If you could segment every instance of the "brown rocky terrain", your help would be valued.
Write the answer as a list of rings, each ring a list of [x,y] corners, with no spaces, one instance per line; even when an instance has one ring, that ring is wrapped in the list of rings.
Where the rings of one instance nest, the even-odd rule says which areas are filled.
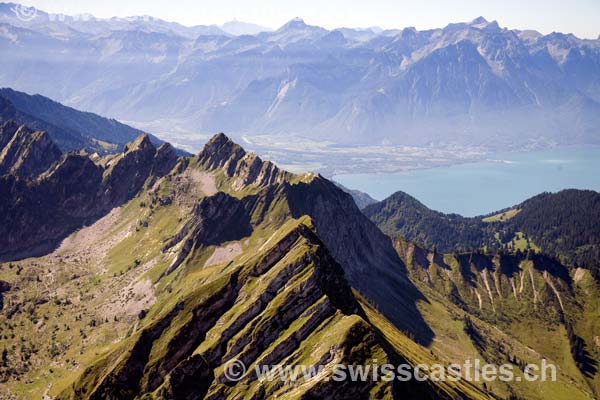
[[[8,174],[0,177],[0,216],[5,223],[0,227],[0,259],[17,259],[46,252],[55,247],[71,232],[98,219],[114,208],[137,195],[151,176],[155,178],[162,176],[175,165],[177,158],[171,146],[166,144],[156,149],[146,136],[141,136],[128,146],[123,153],[109,157],[110,161],[106,164],[103,159],[95,161],[84,153],[68,153],[58,157],[56,162],[43,162],[37,170],[52,166],[33,179],[27,180],[16,174]],[[23,154],[23,161],[17,161],[14,167],[26,171],[27,162],[37,162],[36,154],[47,154],[47,136],[37,132],[33,133],[24,128],[19,128],[14,136],[20,133],[30,138],[22,142],[9,142],[1,154],[8,154],[7,149],[14,147],[16,154]],[[58,150],[55,146],[49,150]]]
[[[24,178],[33,178],[45,171],[54,163],[60,159],[62,153],[58,147],[49,137],[45,132],[41,131],[34,132],[24,125],[19,126],[13,121],[9,121],[0,125],[0,169],[0,176],[10,174]]]

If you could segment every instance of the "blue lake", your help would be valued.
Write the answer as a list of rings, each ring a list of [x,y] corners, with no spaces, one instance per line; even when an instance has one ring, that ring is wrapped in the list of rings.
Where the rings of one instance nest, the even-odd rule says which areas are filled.
[[[517,204],[528,198],[545,191],[555,192],[566,188],[589,189],[600,191],[600,146],[555,149],[525,153],[506,153],[490,155],[487,161],[390,174],[360,174],[338,175],[333,178],[347,187],[363,191],[380,200],[399,190],[406,192],[415,197],[430,208],[447,213],[456,213],[466,216],[482,215]]]

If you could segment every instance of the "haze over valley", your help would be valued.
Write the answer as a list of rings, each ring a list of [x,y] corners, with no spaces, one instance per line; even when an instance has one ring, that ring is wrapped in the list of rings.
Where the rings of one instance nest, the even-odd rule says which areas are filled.
[[[308,24],[298,17],[273,31],[234,23],[224,26],[185,26],[150,17],[105,19],[55,16],[36,9],[35,19],[19,18],[14,11],[17,5],[5,3],[0,8],[0,50],[4,56],[0,72],[0,85],[33,94],[38,93],[73,107],[122,120],[191,151],[197,151],[215,131],[224,131],[243,142],[250,148],[296,170],[314,170],[325,173],[388,172],[476,160],[493,151],[528,150],[567,145],[599,144],[600,116],[600,40],[579,39],[572,34],[554,33],[543,35],[532,30],[511,30],[482,17],[421,32],[411,27],[387,30],[342,28],[330,30]]]

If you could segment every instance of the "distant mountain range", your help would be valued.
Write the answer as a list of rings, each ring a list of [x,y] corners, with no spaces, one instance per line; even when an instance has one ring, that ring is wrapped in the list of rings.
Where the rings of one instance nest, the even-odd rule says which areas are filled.
[[[195,38],[200,35],[245,35],[271,31],[269,28],[254,24],[235,20],[230,21],[220,25],[199,25],[188,27],[178,23],[165,21],[148,15],[143,16],[100,18],[87,14],[71,16],[62,14],[51,14],[38,9],[14,3],[0,3],[0,21],[8,23],[14,26],[40,31],[56,37],[68,37],[78,32],[93,34],[101,34],[108,31],[137,30],[152,32],[173,33],[184,37]]]
[[[167,134],[175,129],[204,134],[220,131],[246,135],[263,134],[297,135],[342,144],[474,145],[496,150],[600,142],[600,40],[579,39],[571,34],[555,33],[544,35],[534,31],[509,30],[481,17],[467,23],[453,23],[443,28],[421,31],[411,28],[392,30],[342,28],[329,30],[294,19],[275,31],[257,32],[263,29],[236,22],[223,25],[187,27],[148,17],[103,20],[94,18],[54,17],[40,11],[30,20],[19,19],[15,12],[17,4],[0,5],[0,50],[4,56],[0,69],[0,84],[33,93],[41,93],[69,105],[128,121],[151,122]]]
[[[85,150],[89,152],[97,152],[101,154],[120,152],[127,143],[132,141],[144,132],[121,123],[113,119],[108,119],[92,113],[79,111],[66,106],[40,95],[31,95],[8,88],[0,88],[0,123],[13,120],[18,123],[40,131],[45,131],[58,146],[64,151],[72,151]],[[157,146],[164,142],[154,136],[149,135],[149,139]],[[187,153],[181,150],[176,150],[182,155]]]
[[[219,26],[220,29],[229,34],[234,36],[245,35],[254,35],[263,32],[268,32],[272,31],[272,29],[255,24],[234,20],[232,20],[223,24]]]

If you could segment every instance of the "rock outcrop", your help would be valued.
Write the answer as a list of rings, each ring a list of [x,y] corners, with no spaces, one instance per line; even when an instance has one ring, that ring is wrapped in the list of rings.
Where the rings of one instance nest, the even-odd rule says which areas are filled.
[[[233,178],[232,187],[236,190],[240,190],[247,186],[253,186],[264,187],[274,184],[281,183],[293,175],[282,170],[269,161],[263,161],[256,155],[252,153],[247,153],[242,147],[235,143],[225,135],[223,133],[219,133],[210,140],[198,156],[198,161],[207,171],[219,171],[224,173],[228,178]]]
[[[0,280],[0,311],[3,310],[4,306],[4,301],[3,294],[11,289],[11,285],[7,282],[2,280]]]
[[[107,165],[96,164],[87,154],[68,153],[57,161],[40,154],[41,149],[58,150],[44,133],[32,133],[24,127],[17,129],[14,136],[23,135],[23,141],[31,144],[24,150],[17,153],[23,155],[12,163],[12,173],[0,177],[0,220],[5,222],[0,227],[0,260],[12,260],[48,252],[65,237],[76,229],[97,220],[112,209],[133,198],[150,178],[155,179],[162,176],[177,164],[177,156],[165,146],[159,153],[147,136],[143,135],[126,147],[124,152],[112,158]],[[33,181],[27,181],[15,172],[34,172],[47,167],[52,160],[53,166]],[[13,139],[6,145],[0,154],[8,154]]]
[[[389,382],[367,380],[362,382],[335,382],[331,380],[334,365],[366,363],[374,359],[382,362],[399,357],[369,323],[344,276],[343,269],[329,253],[314,231],[310,219],[306,218],[286,225],[273,235],[279,238],[254,257],[240,264],[229,265],[207,282],[198,286],[184,299],[166,308],[146,326],[114,351],[88,368],[73,386],[62,393],[59,399],[98,399],[103,398],[124,399],[148,395],[152,398],[179,399],[204,398],[210,399],[271,398],[294,394],[309,398],[367,398],[369,393],[379,393],[378,398],[393,398],[399,388]],[[276,380],[260,380],[255,365],[279,365],[320,365],[319,379],[302,378],[284,385]],[[234,359],[244,363],[249,368],[234,386],[222,368]],[[425,384],[411,383],[405,386],[419,387],[428,397],[434,397]]]
[[[250,235],[253,230],[249,213],[243,201],[222,192],[216,194],[203,199],[194,207],[193,216],[183,227],[180,232],[165,245],[162,251],[168,251],[177,245],[177,256],[166,273],[168,274],[175,270],[194,250],[198,250],[204,246],[216,245],[229,241],[239,240]]]
[[[23,125],[19,126],[13,121],[8,121],[0,126],[0,175],[11,174],[24,178],[33,178],[45,171],[54,163],[60,159],[62,153],[58,147],[50,138],[46,132],[40,131],[33,131]]]
[[[310,174],[299,176],[280,170],[270,162],[263,162],[256,156],[248,153],[223,134],[218,134],[209,141],[197,158],[197,164],[205,172],[212,174],[222,182],[222,188],[237,198],[228,198],[222,193],[201,201],[196,211],[196,215],[169,243],[164,250],[178,244],[179,253],[168,272],[171,272],[184,262],[194,248],[205,242],[208,231],[218,232],[224,224],[230,232],[239,232],[243,228],[247,234],[256,229],[277,229],[286,219],[310,216],[320,237],[336,260],[344,269],[347,278],[353,287],[382,308],[382,312],[400,328],[410,332],[422,342],[427,344],[432,338],[432,333],[422,319],[415,305],[421,297],[419,292],[408,279],[405,266],[394,250],[391,242],[358,208],[350,195],[320,175]],[[217,203],[221,204],[216,218],[198,218],[198,211]],[[235,209],[238,214],[236,218],[228,217]]]
[[[560,323],[567,317],[569,311],[576,315],[576,309],[568,309],[575,304],[573,281],[567,266],[563,265],[555,259],[532,251],[527,253],[521,252],[516,253],[504,252],[486,253],[478,251],[448,254],[442,254],[426,250],[410,242],[395,238],[394,245],[402,259],[406,262],[411,278],[447,296],[458,305],[474,314],[490,315],[492,320],[498,316],[502,316],[508,320],[516,316],[540,317]],[[521,309],[515,314],[515,306]]]

